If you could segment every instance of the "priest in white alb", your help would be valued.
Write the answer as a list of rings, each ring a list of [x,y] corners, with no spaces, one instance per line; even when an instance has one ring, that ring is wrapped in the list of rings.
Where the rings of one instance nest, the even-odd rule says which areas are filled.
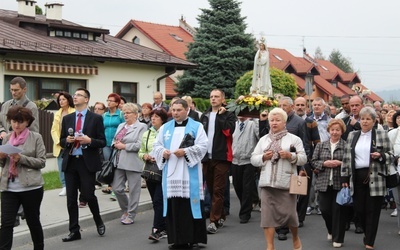
[[[178,98],[171,107],[173,119],[162,126],[159,130],[154,146],[152,154],[156,161],[159,168],[163,170],[162,186],[163,190],[164,208],[163,214],[166,218],[168,238],[169,248],[174,249],[190,248],[195,244],[201,243],[206,244],[207,240],[206,222],[203,213],[204,194],[203,191],[203,175],[201,165],[201,161],[207,152],[208,138],[201,123],[195,121],[187,116],[189,107],[186,101]]]

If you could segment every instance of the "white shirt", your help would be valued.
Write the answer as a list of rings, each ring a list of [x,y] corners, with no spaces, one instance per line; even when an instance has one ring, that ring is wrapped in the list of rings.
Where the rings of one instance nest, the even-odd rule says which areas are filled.
[[[355,149],[355,168],[358,169],[364,168],[368,168],[370,164],[370,155],[371,143],[372,131],[370,131],[366,133],[361,132],[361,134],[356,144]]]
[[[209,119],[208,128],[207,132],[208,130],[207,136],[208,134],[208,151],[209,157],[211,160],[212,154],[213,143],[213,139],[215,132],[215,122],[217,113],[215,112],[210,112]]]

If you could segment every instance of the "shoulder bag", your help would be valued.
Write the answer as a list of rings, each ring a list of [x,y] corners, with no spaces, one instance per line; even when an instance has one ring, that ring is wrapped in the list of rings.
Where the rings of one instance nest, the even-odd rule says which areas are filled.
[[[162,170],[159,169],[156,163],[157,162],[145,161],[144,168],[141,175],[144,180],[157,183],[161,183],[162,179]],[[147,136],[146,143],[146,152],[148,152],[148,142],[151,130],[147,130],[149,131]]]
[[[116,167],[114,163],[114,159],[117,152],[114,152],[114,148],[113,148],[109,158],[108,160],[104,160],[102,163],[102,167],[101,171],[97,172],[96,175],[96,179],[98,182],[110,185],[113,181],[114,176],[114,172]]]
[[[384,173],[378,172],[378,175],[384,178],[385,178],[386,187],[389,188],[394,188],[400,185],[400,177],[399,173],[396,169],[395,166],[397,166],[399,158],[399,156],[395,155],[391,152],[387,152],[393,159],[390,165],[389,166],[389,172],[386,173],[386,176]]]

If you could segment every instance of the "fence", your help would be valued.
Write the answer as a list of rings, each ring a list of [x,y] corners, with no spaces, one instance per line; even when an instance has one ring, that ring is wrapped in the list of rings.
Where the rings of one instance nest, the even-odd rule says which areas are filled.
[[[46,150],[47,155],[48,154],[52,154],[53,150],[53,141],[51,137],[51,130],[52,124],[54,117],[54,113],[50,111],[44,110],[40,110],[39,108],[38,112],[39,120],[39,133],[42,135]]]

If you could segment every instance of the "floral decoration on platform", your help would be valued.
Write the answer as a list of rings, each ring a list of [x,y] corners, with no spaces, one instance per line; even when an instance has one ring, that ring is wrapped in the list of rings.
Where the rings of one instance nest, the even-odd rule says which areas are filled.
[[[275,98],[257,94],[258,95],[247,95],[241,96],[235,100],[231,101],[226,107],[228,111],[234,112],[236,116],[241,115],[241,113],[246,112],[250,112],[255,111],[259,113],[265,110],[270,110],[273,108],[278,106],[278,100]]]

